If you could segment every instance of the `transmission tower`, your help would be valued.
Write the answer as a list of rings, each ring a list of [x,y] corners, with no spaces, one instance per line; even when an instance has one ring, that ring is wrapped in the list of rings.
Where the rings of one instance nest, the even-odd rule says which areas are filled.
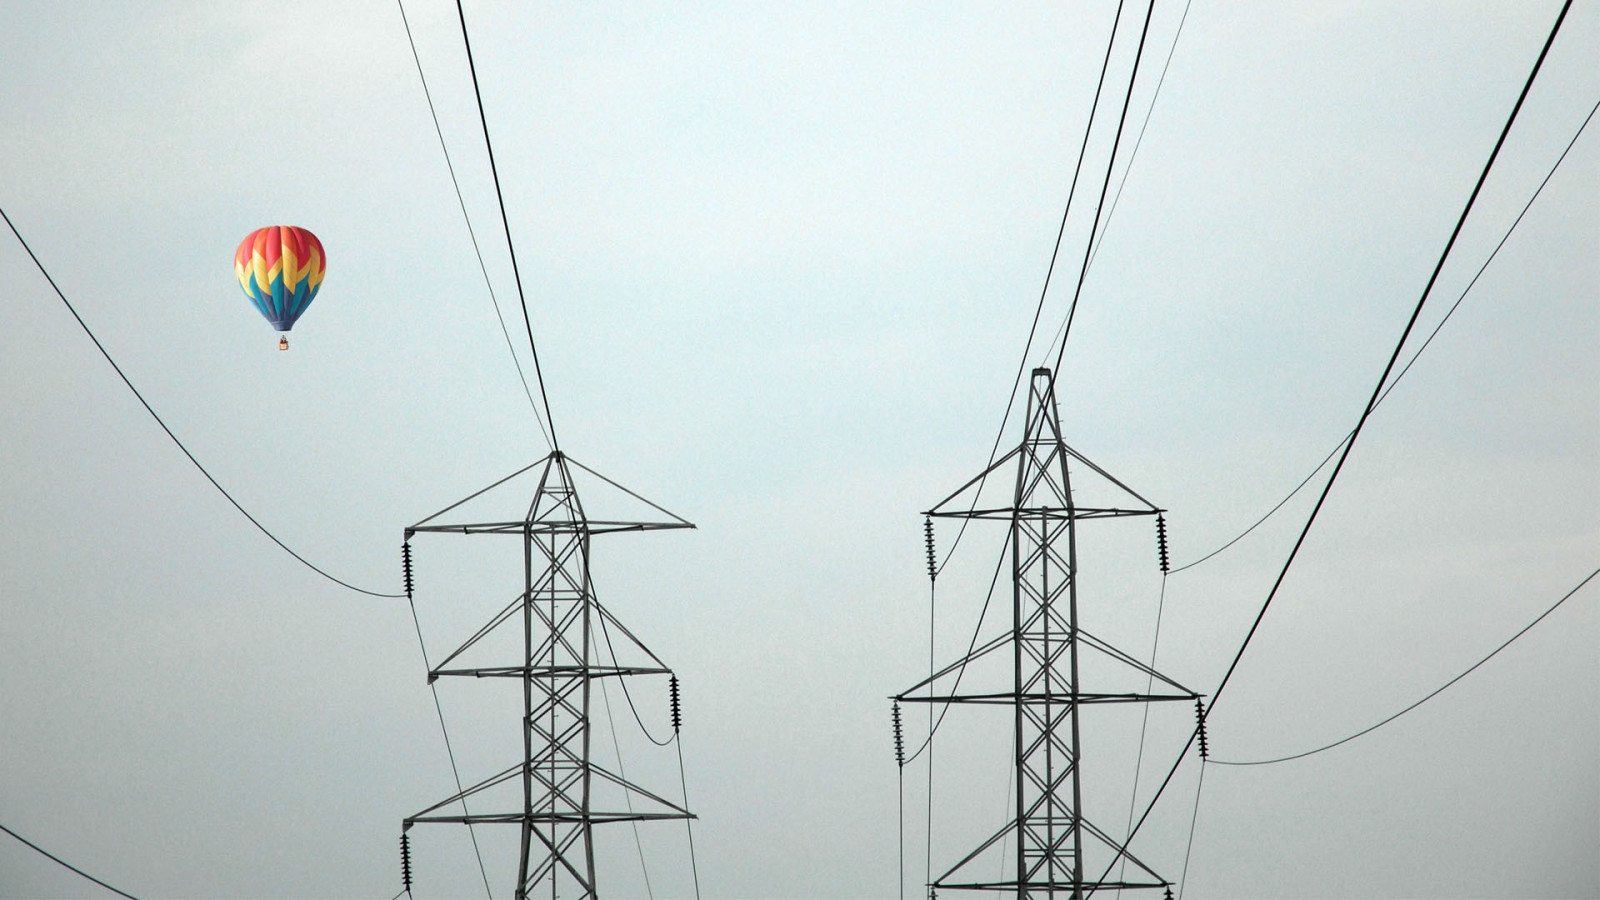
[[[1082,709],[1089,705],[1199,699],[1198,695],[1079,627],[1077,527],[1082,520],[1159,515],[1162,511],[1066,444],[1062,438],[1051,370],[1033,369],[1022,442],[926,514],[932,517],[1008,522],[1012,583],[1012,627],[892,699],[904,703],[983,704],[1011,707],[1014,750],[1010,822],[928,884],[930,893],[945,890],[1014,892],[1017,898],[1066,896],[1078,900],[1102,889],[1168,888],[1170,883],[1128,852],[1127,845],[1083,817]],[[961,690],[961,679],[980,660],[1002,661],[1010,661],[1011,688]],[[1074,498],[1073,474],[1109,485],[1110,505],[1079,505]],[[1010,466],[1016,476],[1009,502],[985,505],[982,486]]]
[[[686,808],[597,765],[591,757],[592,687],[599,679],[671,674],[671,670],[639,641],[595,598],[590,571],[591,538],[599,534],[690,528],[694,525],[621,487],[558,451],[406,529],[407,595],[411,593],[410,538],[423,533],[511,535],[523,540],[521,589],[510,604],[428,672],[429,683],[442,676],[515,679],[522,683],[521,757],[509,767],[403,820],[404,830],[419,822],[518,825],[522,831],[515,897],[546,896],[574,900],[598,897],[593,827],[600,824],[695,818]],[[599,520],[587,517],[573,481],[574,466],[667,517],[652,521]],[[514,516],[465,516],[488,496],[537,478],[531,501],[519,500]],[[520,640],[501,641],[497,652],[511,655],[520,644],[520,658],[501,656],[493,666],[467,663],[493,644],[494,634],[520,630]],[[673,677],[673,727],[677,730],[676,681]],[[622,657],[639,658],[638,664],[623,663]]]

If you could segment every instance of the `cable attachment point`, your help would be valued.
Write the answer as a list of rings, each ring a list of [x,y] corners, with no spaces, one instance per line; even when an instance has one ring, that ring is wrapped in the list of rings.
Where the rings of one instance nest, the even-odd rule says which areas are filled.
[[[902,716],[899,701],[895,700],[892,707],[892,724],[896,764],[901,768],[905,765],[904,742],[903,737]]]
[[[1164,900],[1173,900],[1173,895],[1172,890],[1170,885],[1166,885],[1164,888]]]
[[[412,560],[412,555],[408,540],[402,546],[403,580],[405,593],[408,599],[411,599],[414,588]]]
[[[1161,572],[1165,575],[1169,573],[1169,560],[1167,530],[1164,515],[1158,513],[1156,524],[1158,547],[1158,555]]]
[[[400,841],[403,885],[407,894],[412,890],[412,876],[411,859],[408,834],[403,832]]]
[[[681,726],[681,719],[680,696],[678,679],[675,674],[670,677],[669,684],[670,711],[672,727],[675,735],[679,733]]]
[[[937,571],[934,535],[931,517],[925,517],[924,527],[927,564],[930,581],[936,579]]]
[[[1200,757],[1204,760],[1208,758],[1208,745],[1206,727],[1206,715],[1203,702],[1200,698],[1196,698],[1197,731]]]

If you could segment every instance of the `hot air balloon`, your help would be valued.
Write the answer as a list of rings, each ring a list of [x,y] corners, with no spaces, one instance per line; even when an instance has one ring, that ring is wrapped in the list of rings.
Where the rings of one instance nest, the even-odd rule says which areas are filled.
[[[320,241],[308,230],[293,226],[270,226],[255,230],[245,237],[236,251],[235,264],[236,277],[245,293],[257,310],[278,332],[287,332],[310,305],[324,279],[326,258]],[[280,334],[279,349],[286,350],[288,346],[286,337]]]

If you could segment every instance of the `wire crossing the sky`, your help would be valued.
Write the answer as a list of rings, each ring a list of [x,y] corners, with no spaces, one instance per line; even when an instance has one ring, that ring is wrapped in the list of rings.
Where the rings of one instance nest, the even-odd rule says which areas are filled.
[[[1071,208],[1087,147],[1093,128],[1112,53],[1114,49],[1124,3],[1119,2],[1101,71],[1067,201],[1056,240],[1021,361],[1001,425],[989,455],[989,462],[979,480],[979,487],[974,493],[974,508],[1004,436],[1005,430],[1028,358],[1059,253],[1062,237]],[[968,647],[969,656],[975,648],[1005,560],[1003,552],[997,563],[985,601]],[[960,543],[971,520],[963,519],[956,536],[937,567],[930,566],[930,580],[935,579],[951,559]],[[930,747],[934,735],[942,722],[950,704],[944,703],[936,719],[931,722],[928,736],[905,761],[912,762]],[[1136,55],[1124,98],[1122,114],[1118,131],[1119,139],[1136,79],[1139,61]],[[1153,0],[1147,9],[1141,32],[1140,56],[1154,6]],[[959,686],[965,671],[965,658],[956,674],[955,685]],[[1113,158],[1107,162],[1106,184],[1115,161],[1115,147],[1113,147]],[[930,666],[932,655],[932,611],[930,602]],[[1103,185],[1102,198],[1103,203],[1105,190]],[[931,528],[928,538],[931,546]],[[1083,284],[1080,276],[1079,287]]]
[[[1600,109],[1598,101],[1591,110],[1494,248],[1452,305],[1401,370],[1384,390],[1377,402],[1380,406],[1417,361],[1457,310],[1516,229]],[[1172,570],[1174,574],[1199,565],[1233,546],[1268,520],[1304,488],[1334,457],[1350,438],[1348,433],[1303,480],[1255,522],[1233,538],[1205,555]]]
[[[1430,295],[1433,288],[1530,91],[1571,6],[1571,0],[1566,0],[1535,62],[1413,311],[1348,441],[1258,613],[1216,690],[1205,713],[1205,719],[1214,712],[1216,705],[1282,585],[1376,404]],[[1129,843],[1140,830],[1186,757],[1200,731],[1197,726],[1128,836]]]
[[[450,177],[477,260],[520,381],[523,387],[541,434],[553,450],[553,443],[527,381],[504,318],[483,258],[482,252],[468,213],[462,193],[442,131],[420,59],[404,9],[403,0],[396,0],[422,87]]]
[[[1092,256],[1091,252],[1105,206],[1105,201],[1124,129],[1139,68],[1147,38],[1155,0],[1150,0],[1142,26],[1128,85],[1114,138],[1112,147],[1089,235],[1089,241],[1084,250],[1082,263],[1062,335],[1053,370],[1059,372],[1070,330]]]
[[[146,410],[172,441],[218,492],[257,529],[295,559],[316,573],[341,586],[360,593],[380,598],[399,599],[405,595],[379,592],[359,587],[334,576],[309,561],[287,545],[269,530],[237,501],[198,460],[158,414],[115,361],[59,287],[7,214],[0,207],[0,215],[51,287],[95,346]]]
[[[432,673],[432,667],[426,650],[414,599],[413,559],[410,544],[408,539],[402,546],[402,560],[405,595],[409,606],[426,672]],[[465,796],[465,792],[445,720],[435,680],[430,676],[428,683],[433,699],[439,724],[458,791],[462,796],[460,801],[464,815],[470,815]],[[487,896],[492,900],[492,893],[474,827],[469,821],[468,830]]]
[[[1542,613],[1480,660],[1439,687],[1403,709],[1368,727],[1343,738],[1313,749],[1291,755],[1269,759],[1244,761],[1209,760],[1217,765],[1242,766],[1269,765],[1304,758],[1341,745],[1370,733],[1412,711],[1455,684],[1483,665],[1538,624],[1573,596],[1600,573],[1597,568]]]
[[[24,838],[1,823],[0,829],[26,846],[76,874],[130,900],[139,900],[132,895],[105,882],[70,864],[41,847]]]
[[[1147,110],[1123,171],[1117,191],[1113,196],[1105,217],[1105,225],[1101,227],[1098,239],[1094,240],[1093,247],[1088,261],[1091,266],[1097,257],[1131,171],[1144,137],[1185,25],[1190,7],[1190,2],[1186,2],[1162,69],[1153,92],[1150,105]]]
[[[1064,233],[1076,194],[1076,190],[1099,105],[1125,1],[1119,0],[1090,112],[1065,205],[1042,288],[1019,365],[997,435],[992,445],[985,471],[992,465],[1004,436],[1028,360],[1057,262]],[[961,542],[970,520],[963,519],[956,535],[937,570],[941,572]]]
[[[513,238],[511,233],[482,98],[477,76],[461,0],[457,0],[456,4],[486,148],[502,223],[533,360],[536,378],[544,408],[545,419],[549,428],[549,438],[552,450],[559,450],[559,446],[532,329],[524,291],[516,258]]]

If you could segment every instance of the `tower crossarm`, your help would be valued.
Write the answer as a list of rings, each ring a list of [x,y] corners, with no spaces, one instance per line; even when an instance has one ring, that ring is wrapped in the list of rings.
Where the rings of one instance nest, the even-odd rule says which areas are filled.
[[[1082,705],[1131,702],[1192,701],[1198,696],[1190,693],[1147,693],[1127,692],[1109,693],[1087,692],[995,692],[991,693],[970,693],[935,695],[904,695],[891,698],[906,703],[961,703],[1007,705],[1053,705],[1077,703]]]
[[[1077,506],[1070,509],[1055,507],[1000,507],[963,509],[925,512],[924,515],[935,518],[988,520],[1009,522],[1016,518],[1036,520],[1082,520],[1156,515],[1166,511],[1161,509],[1123,508],[1101,508]]]
[[[586,667],[576,666],[504,666],[466,669],[436,669],[430,674],[435,677],[449,676],[482,678],[501,677],[546,677],[563,676],[586,677],[592,679],[621,676],[673,674],[671,669],[661,667],[595,666]]]
[[[1041,892],[1058,891],[1070,894],[1075,888],[1082,888],[1084,898],[1098,890],[1117,890],[1160,889],[1170,886],[1169,882],[1155,881],[1110,880],[1097,882],[1045,881],[1030,880],[1020,885],[1016,880],[1005,880],[970,882],[935,882],[932,886],[938,890],[947,891],[980,891],[1014,893],[1021,887],[1030,892]]]
[[[686,529],[696,528],[695,524],[684,522],[655,522],[588,520],[582,522],[510,520],[506,521],[412,526],[407,532],[414,533],[480,534],[500,534],[520,536],[530,532],[535,535],[590,534]]]
[[[901,693],[890,697],[890,699],[906,701],[911,700],[913,692],[923,689],[949,675],[963,670],[970,664],[998,649],[1010,645],[1013,636],[1011,632],[1004,632],[961,658],[939,670],[927,678],[920,681]]]
[[[583,822],[587,816],[581,813],[536,813],[526,816],[522,812],[461,815],[413,816],[402,821],[405,826],[418,823],[493,824],[519,824],[526,820],[535,823],[558,824],[577,824]],[[595,824],[698,819],[695,814],[684,812],[613,812],[591,811],[586,818]]]

